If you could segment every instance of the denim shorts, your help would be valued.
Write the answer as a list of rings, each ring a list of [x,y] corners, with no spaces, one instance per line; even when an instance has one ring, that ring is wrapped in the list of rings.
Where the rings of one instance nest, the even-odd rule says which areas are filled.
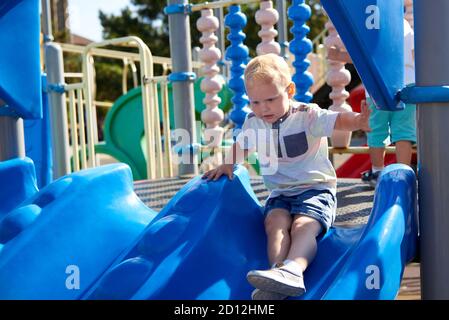
[[[284,209],[290,212],[291,215],[299,214],[310,217],[320,222],[323,228],[323,230],[320,236],[325,234],[332,225],[335,219],[337,203],[335,195],[330,190],[309,190],[297,195],[291,196],[287,196],[281,195],[267,200],[264,212],[265,216],[269,214],[271,210],[278,208]]]

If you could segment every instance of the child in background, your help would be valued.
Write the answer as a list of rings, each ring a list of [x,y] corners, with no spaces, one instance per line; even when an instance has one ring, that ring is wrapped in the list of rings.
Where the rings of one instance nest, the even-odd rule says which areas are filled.
[[[378,178],[384,167],[385,149],[390,143],[394,143],[396,147],[396,158],[398,163],[402,163],[410,166],[412,154],[412,144],[416,142],[416,105],[412,104],[406,104],[404,110],[398,111],[388,111],[378,110],[366,91],[367,100],[361,104],[368,104],[371,114],[369,123],[372,130],[367,136],[370,155],[372,166],[371,170],[362,173],[362,180],[373,187],[377,185]],[[409,85],[415,83],[414,53],[414,35],[413,30],[408,22],[404,18],[404,84]]]

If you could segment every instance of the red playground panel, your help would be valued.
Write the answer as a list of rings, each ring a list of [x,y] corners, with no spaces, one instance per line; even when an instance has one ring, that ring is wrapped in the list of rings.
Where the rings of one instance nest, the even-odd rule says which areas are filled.
[[[356,112],[360,112],[361,108],[361,101],[365,99],[365,90],[364,86],[361,84],[351,90],[350,95],[347,101],[351,106],[353,111]]]
[[[337,177],[342,178],[361,178],[361,173],[370,169],[371,167],[371,162],[369,154],[354,154],[336,170]],[[387,154],[385,158],[385,166],[396,162],[396,156],[393,154]]]

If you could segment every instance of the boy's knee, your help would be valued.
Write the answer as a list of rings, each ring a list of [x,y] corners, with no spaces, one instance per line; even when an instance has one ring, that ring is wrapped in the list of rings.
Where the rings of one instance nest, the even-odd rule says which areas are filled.
[[[309,232],[315,236],[319,235],[320,234],[322,230],[322,226],[320,222],[310,217],[306,216],[298,216],[293,222],[291,228],[291,234],[294,235],[295,233],[304,232]]]
[[[290,214],[287,210],[279,209],[273,209],[273,210],[269,212],[265,219],[264,223],[267,233],[269,233],[276,230],[283,229],[289,229],[292,221]]]

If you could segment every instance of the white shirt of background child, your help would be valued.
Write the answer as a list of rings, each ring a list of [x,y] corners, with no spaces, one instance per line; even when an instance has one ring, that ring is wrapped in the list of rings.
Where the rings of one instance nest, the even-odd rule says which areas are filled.
[[[404,19],[404,85],[412,84],[415,83],[415,67],[413,51],[414,51],[414,32],[407,20]],[[369,98],[369,93],[365,89],[365,96]]]

